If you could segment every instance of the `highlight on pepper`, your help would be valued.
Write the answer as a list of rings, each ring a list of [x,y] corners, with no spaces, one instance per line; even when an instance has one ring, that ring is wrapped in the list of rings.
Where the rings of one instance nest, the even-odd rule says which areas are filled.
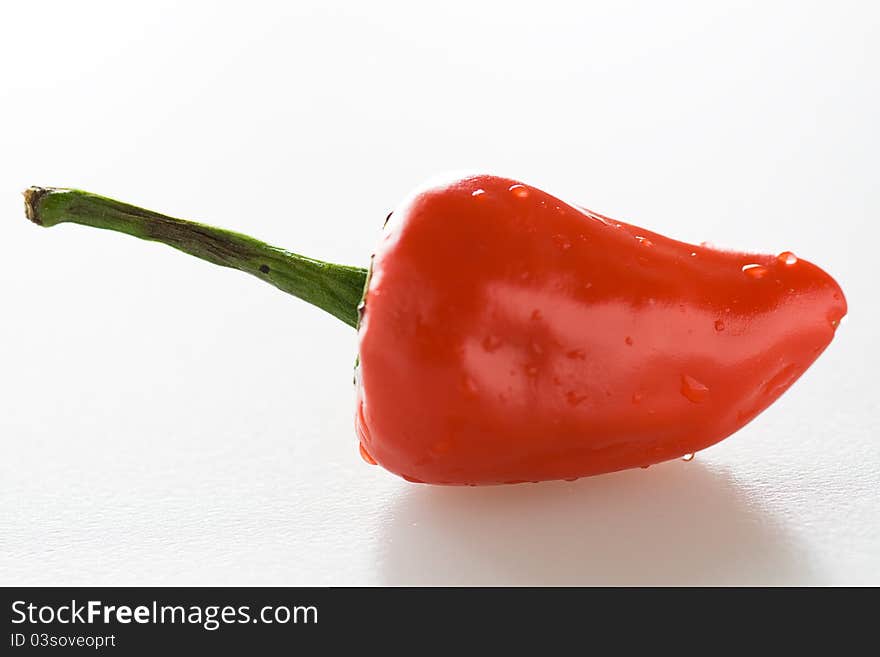
[[[79,190],[33,187],[25,192],[26,214],[35,223],[46,227],[66,222],[113,230],[165,244],[218,265],[240,269],[324,310],[358,331],[355,425],[360,456],[410,481],[435,484],[482,485],[576,478],[683,458],[687,460],[750,422],[793,384],[829,344],[848,308],[841,288],[824,270],[788,250],[775,255],[727,251],[684,243],[565,202],[523,182],[490,175],[473,175],[431,183],[413,192],[388,216],[368,269],[328,263],[292,253],[241,234],[170,217]]]

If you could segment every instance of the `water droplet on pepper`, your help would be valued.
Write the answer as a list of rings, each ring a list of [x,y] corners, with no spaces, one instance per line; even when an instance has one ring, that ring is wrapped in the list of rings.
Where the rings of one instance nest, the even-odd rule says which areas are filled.
[[[767,270],[764,266],[756,264],[747,264],[742,267],[742,271],[751,278],[758,279],[763,278],[767,274]]]
[[[781,263],[788,266],[794,265],[798,262],[798,258],[792,252],[786,251],[781,253],[777,256],[777,260]]]
[[[683,396],[693,403],[700,403],[706,400],[709,394],[709,388],[705,385],[689,375],[682,375],[680,391]]]

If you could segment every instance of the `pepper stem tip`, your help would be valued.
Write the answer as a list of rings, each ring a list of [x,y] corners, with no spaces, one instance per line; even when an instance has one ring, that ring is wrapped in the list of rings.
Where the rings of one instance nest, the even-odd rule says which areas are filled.
[[[43,225],[40,210],[40,202],[43,197],[52,191],[50,188],[45,188],[33,186],[23,191],[25,210],[25,214],[29,220],[38,225]]]

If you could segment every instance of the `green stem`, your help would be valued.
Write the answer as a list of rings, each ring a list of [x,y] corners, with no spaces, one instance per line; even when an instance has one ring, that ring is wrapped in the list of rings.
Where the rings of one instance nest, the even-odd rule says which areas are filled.
[[[323,309],[352,327],[357,327],[358,311],[367,276],[366,269],[327,263],[291,253],[242,234],[188,221],[173,218],[80,190],[32,187],[24,193],[27,217],[36,224],[47,227],[68,222],[126,233],[142,239],[160,242],[217,265],[234,268],[258,277],[284,291]]]

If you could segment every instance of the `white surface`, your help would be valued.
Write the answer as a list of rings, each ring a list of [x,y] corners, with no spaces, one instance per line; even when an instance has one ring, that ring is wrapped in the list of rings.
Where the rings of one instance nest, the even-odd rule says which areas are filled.
[[[238,3],[239,7],[153,0],[149,3],[6,3],[0,11],[0,314],[0,584],[498,584],[665,583],[880,584],[880,444],[877,412],[880,309],[877,292],[880,15],[875,3],[441,3],[428,10],[419,3]],[[750,426],[693,460],[579,481],[483,489],[435,488],[409,484],[360,461],[353,431],[351,373],[357,336],[347,326],[257,281],[130,238],[74,226],[40,230],[24,220],[19,192],[30,184],[82,187],[175,215],[235,228],[309,255],[364,265],[386,213],[409,188],[437,171],[478,167],[520,178],[610,215],[684,239],[771,251],[791,250],[826,267],[846,290],[851,310],[834,343],[795,387]]]

